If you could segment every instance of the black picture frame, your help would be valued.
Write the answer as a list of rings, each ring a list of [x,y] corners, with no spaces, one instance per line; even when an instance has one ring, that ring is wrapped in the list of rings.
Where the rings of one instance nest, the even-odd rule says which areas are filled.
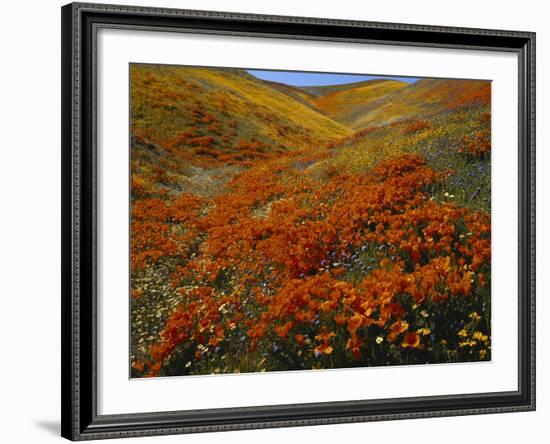
[[[273,16],[94,4],[74,3],[62,7],[62,98],[62,437],[77,440],[309,425],[525,411],[535,410],[535,33],[527,32],[461,28],[294,17]],[[519,135],[518,142],[519,176],[518,193],[519,231],[518,346],[518,391],[376,400],[329,402],[323,403],[108,415],[97,415],[96,344],[96,182],[97,166],[95,162],[95,47],[96,31],[99,27],[172,31],[317,40],[511,52],[517,54],[519,70]]]

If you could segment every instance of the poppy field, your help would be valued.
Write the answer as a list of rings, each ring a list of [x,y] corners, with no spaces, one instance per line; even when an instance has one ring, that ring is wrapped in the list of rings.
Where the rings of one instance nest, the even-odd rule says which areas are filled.
[[[131,64],[131,106],[130,365],[132,378],[485,361],[491,360],[491,82],[476,80],[420,79],[413,81],[385,78],[318,86],[300,86],[262,79],[243,69]]]

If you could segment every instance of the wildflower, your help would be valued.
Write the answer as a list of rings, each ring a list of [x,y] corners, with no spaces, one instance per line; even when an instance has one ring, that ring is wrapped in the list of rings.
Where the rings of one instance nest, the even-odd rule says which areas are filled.
[[[333,347],[327,344],[323,343],[315,348],[314,350],[315,354],[317,357],[321,355],[322,354],[326,354],[328,355],[332,353],[333,351]]]
[[[348,330],[351,334],[355,333],[357,329],[364,325],[365,321],[365,317],[359,314],[360,313],[355,313],[353,316],[348,319]]]
[[[333,348],[330,344],[331,339],[335,336],[335,332],[327,332],[324,326],[322,333],[316,336],[315,335],[315,339],[323,342],[314,349],[315,354],[330,354],[333,352]]]
[[[335,321],[337,325],[341,326],[345,324],[346,322],[346,317],[342,314],[338,314],[334,316],[334,321]]]
[[[294,327],[295,322],[291,320],[291,321],[286,322],[285,324],[274,327],[274,330],[277,336],[281,338],[287,338],[291,329]]]
[[[397,321],[391,326],[391,330],[387,338],[391,342],[395,341],[396,337],[407,330],[409,325],[406,321]]]
[[[327,333],[325,328],[323,328],[323,332],[315,337],[316,340],[323,340],[321,341],[326,342],[330,341],[331,338],[335,336],[335,333],[333,332]]]
[[[352,335],[348,340],[346,344],[346,348],[347,350],[351,350],[353,358],[358,361],[361,357],[361,351],[360,349],[362,345],[363,347],[363,341],[355,335]]]
[[[407,332],[403,338],[402,347],[407,348],[417,348],[420,346],[421,340],[420,342],[420,337],[417,333],[413,332]]]
[[[143,372],[144,368],[144,364],[140,361],[137,361],[133,363],[132,367],[140,372]]]
[[[305,340],[304,336],[301,334],[296,334],[295,336],[295,340],[298,345],[302,346],[304,344]]]
[[[485,342],[489,339],[487,335],[485,335],[479,331],[475,331],[472,336],[472,338],[477,340],[480,341]]]

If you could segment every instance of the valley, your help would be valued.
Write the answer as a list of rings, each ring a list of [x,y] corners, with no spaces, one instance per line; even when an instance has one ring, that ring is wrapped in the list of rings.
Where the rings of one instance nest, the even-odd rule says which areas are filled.
[[[241,69],[184,67],[136,64],[131,66],[131,377],[168,376],[456,362],[490,360],[491,192],[491,86],[490,81],[423,79],[410,83],[392,78],[322,86],[298,86],[260,79]]]

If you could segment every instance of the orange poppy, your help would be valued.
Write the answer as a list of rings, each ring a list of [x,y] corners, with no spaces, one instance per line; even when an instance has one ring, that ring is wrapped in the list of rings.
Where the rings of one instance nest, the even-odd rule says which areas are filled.
[[[405,348],[417,348],[419,347],[421,343],[420,339],[420,335],[415,332],[407,332],[404,336],[403,341],[401,345]]]
[[[296,334],[295,337],[295,339],[298,345],[302,346],[303,345],[305,341],[305,337],[301,334]]]
[[[315,348],[314,351],[317,354],[324,354],[328,355],[332,353],[333,351],[333,347],[325,343],[323,343]]]
[[[348,319],[348,326],[347,328],[350,333],[353,334],[355,333],[357,329],[358,329],[365,324],[365,317],[358,313],[355,313],[353,316]]]

